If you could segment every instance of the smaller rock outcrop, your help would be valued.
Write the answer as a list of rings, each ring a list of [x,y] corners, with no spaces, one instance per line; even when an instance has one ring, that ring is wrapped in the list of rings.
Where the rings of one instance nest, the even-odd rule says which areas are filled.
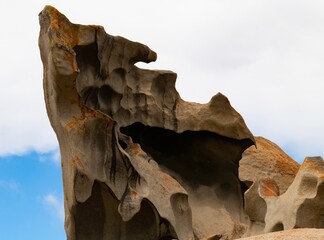
[[[251,222],[250,235],[254,235],[263,233],[264,228],[265,216],[267,212],[267,205],[265,199],[267,197],[278,197],[280,193],[279,192],[279,187],[273,179],[268,178],[262,179],[255,181],[249,189],[245,193],[245,209],[250,218]]]
[[[262,179],[255,182],[248,191],[245,192],[245,208],[252,222],[251,235],[259,234],[263,232],[267,233],[296,228],[324,228],[324,204],[323,200],[324,196],[324,160],[320,157],[307,157],[304,161],[294,181],[284,194],[279,196],[278,188],[274,180],[268,179]],[[264,224],[264,231],[262,229]]]
[[[240,162],[239,175],[240,180],[242,181],[249,187],[258,179],[269,178],[275,180],[279,187],[281,194],[284,193],[293,181],[297,173],[299,168],[299,164],[290,157],[277,145],[269,140],[262,137],[255,137],[257,147],[252,146],[245,151]]]
[[[267,213],[265,217],[265,232],[271,232],[296,228],[324,228],[324,200],[323,202],[324,194],[324,160],[320,157],[307,157],[304,161],[294,181],[284,194],[278,197],[264,197],[267,204]]]

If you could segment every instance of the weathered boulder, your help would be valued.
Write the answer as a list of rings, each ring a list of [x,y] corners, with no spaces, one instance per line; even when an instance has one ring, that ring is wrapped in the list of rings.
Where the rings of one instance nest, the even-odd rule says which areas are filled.
[[[295,228],[324,228],[324,160],[320,157],[309,157],[304,160],[294,181],[283,195],[276,197],[263,196],[264,199],[267,205],[267,212],[265,218],[265,232],[270,232]]]
[[[253,235],[297,228],[324,228],[324,160],[320,157],[310,157],[305,159],[294,181],[284,194],[279,196],[278,186],[274,180],[270,179],[261,179],[253,183],[249,190],[245,192],[245,209],[251,220],[251,235]]]
[[[250,237],[246,238],[241,238],[241,240],[320,240],[324,239],[324,229],[323,229],[322,229],[302,228],[304,229],[295,229],[284,231],[282,231],[255,236]]]
[[[62,160],[65,212],[65,227],[68,240],[141,239],[148,240],[177,238],[181,240],[202,239],[208,236],[226,236],[231,239],[242,236],[248,228],[248,220],[243,208],[243,200],[238,173],[238,165],[243,151],[254,143],[254,139],[240,115],[231,106],[227,98],[220,93],[215,95],[208,104],[189,103],[182,100],[175,88],[176,73],[168,71],[139,69],[134,64],[140,61],[148,63],[156,60],[157,54],[144,45],[120,37],[108,35],[102,27],[73,24],[53,7],[48,6],[39,14],[41,27],[39,41],[44,71],[44,92],[47,111],[52,126],[58,138]]]
[[[269,178],[275,180],[279,187],[281,194],[284,193],[293,181],[297,173],[299,168],[299,164],[291,158],[278,146],[274,143],[262,137],[255,137],[256,143],[256,147],[252,146],[245,151],[242,158],[240,162],[239,175],[240,180],[242,181],[249,187],[258,179]]]
[[[279,197],[279,189],[275,181],[269,178],[259,179],[255,181],[249,189],[245,192],[244,197],[245,204],[244,204],[246,212],[251,220],[250,235],[254,235],[258,234],[263,233],[265,225],[265,218],[267,211],[267,206],[266,202],[264,198],[269,197]]]

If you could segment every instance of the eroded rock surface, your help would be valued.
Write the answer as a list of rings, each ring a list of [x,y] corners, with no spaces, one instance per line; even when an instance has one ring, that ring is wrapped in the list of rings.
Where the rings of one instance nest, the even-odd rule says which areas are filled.
[[[247,230],[249,222],[243,208],[243,199],[238,173],[238,165],[243,151],[254,143],[254,139],[241,117],[231,106],[227,98],[220,93],[214,96],[208,104],[201,104],[186,102],[181,99],[175,88],[176,74],[170,71],[144,70],[133,65],[139,61],[148,63],[156,60],[156,53],[143,44],[107,34],[102,27],[73,24],[53,7],[47,6],[40,14],[40,30],[39,43],[44,70],[44,93],[48,115],[59,142],[62,161],[65,213],[65,227],[68,240],[134,239],[138,240],[173,239],[183,240],[225,237],[232,239],[244,235]]]
[[[280,195],[279,188],[274,180],[269,178],[265,178],[263,179],[259,179],[255,181],[252,185],[245,193],[245,208],[246,212],[250,218],[251,222],[250,235],[254,235],[263,233],[265,225],[265,218],[267,211],[267,206],[265,198],[269,197],[277,197]]]
[[[252,146],[246,150],[243,154],[242,160],[240,161],[239,176],[240,180],[246,183],[249,188],[257,179],[261,179],[266,178],[274,179],[279,186],[280,194],[284,193],[293,181],[297,173],[299,168],[299,164],[290,157],[277,145],[269,140],[262,137],[255,137],[256,143],[256,147]]]
[[[278,186],[274,180],[270,179],[264,179],[256,181],[249,190],[245,192],[245,208],[252,222],[252,235],[265,232],[266,233],[297,228],[324,228],[324,160],[320,157],[310,157],[305,159],[294,181],[284,194],[279,196]]]
[[[264,197],[267,204],[267,213],[265,217],[265,232],[269,232],[281,230],[285,230],[295,228],[324,228],[324,160],[320,157],[305,158],[305,159],[294,181],[285,193],[278,197]]]

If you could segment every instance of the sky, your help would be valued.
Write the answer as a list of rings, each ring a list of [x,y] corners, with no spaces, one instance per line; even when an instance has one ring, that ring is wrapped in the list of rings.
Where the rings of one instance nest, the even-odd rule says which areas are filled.
[[[155,63],[137,65],[144,68],[172,70],[178,74],[176,87],[184,100],[207,103],[213,95],[220,92],[228,97],[233,107],[242,115],[253,134],[269,139],[277,144],[299,163],[307,156],[324,156],[324,150],[324,101],[323,97],[324,79],[324,0],[199,0],[158,1],[154,0],[124,1],[96,0],[80,2],[76,0],[54,1],[31,0],[27,1],[9,0],[0,0],[0,8],[3,12],[0,16],[0,109],[2,114],[0,120],[0,227],[1,239],[11,240],[22,239],[26,240],[65,239],[63,224],[63,195],[59,154],[57,140],[47,118],[43,96],[42,83],[42,65],[37,44],[39,31],[38,14],[45,5],[52,5],[67,16],[74,23],[102,25],[110,35],[119,35],[146,44],[159,55]]]

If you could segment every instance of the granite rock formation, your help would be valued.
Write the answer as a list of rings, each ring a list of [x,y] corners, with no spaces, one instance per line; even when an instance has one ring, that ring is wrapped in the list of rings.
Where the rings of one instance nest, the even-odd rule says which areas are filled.
[[[324,200],[323,202],[324,194],[324,160],[320,157],[310,157],[305,159],[293,183],[283,195],[274,198],[265,196],[264,198],[267,204],[267,212],[265,218],[265,232],[271,232],[279,230],[285,230],[295,228],[305,228],[309,227],[316,228],[324,228]]]
[[[154,70],[145,70],[134,66],[136,62],[150,62],[156,60],[156,53],[144,45],[124,38],[107,34],[102,27],[73,24],[53,7],[46,6],[39,16],[41,26],[39,43],[44,70],[44,94],[48,115],[59,142],[62,162],[65,212],[65,227],[68,240],[141,239],[178,239],[182,240],[199,239],[221,236],[232,239],[242,236],[248,229],[249,221],[243,207],[243,196],[238,175],[238,164],[244,150],[254,144],[254,139],[240,115],[231,106],[227,98],[220,93],[214,96],[208,104],[201,104],[186,102],[181,99],[175,88],[176,74],[170,71]]]
[[[304,161],[294,181],[284,194],[279,195],[279,189],[275,181],[270,179],[264,179],[256,181],[249,190],[245,192],[245,209],[252,222],[252,235],[265,232],[266,233],[297,228],[324,228],[324,160],[320,157],[307,157]]]
[[[245,199],[244,197],[245,204],[245,208],[246,212],[249,216],[251,222],[250,235],[254,235],[258,234],[263,233],[265,224],[265,216],[267,212],[267,206],[266,202],[264,198],[269,197],[276,197],[280,195],[279,188],[274,180],[270,178],[263,179],[259,179],[255,181],[252,185],[245,193]]]
[[[254,149],[255,140],[242,118],[230,104],[226,97],[218,93],[206,104],[193,103],[182,100],[175,88],[176,74],[170,71],[141,69],[134,65],[138,62],[148,63],[156,60],[157,54],[143,44],[107,34],[101,26],[73,24],[53,7],[46,6],[39,16],[41,28],[39,38],[39,44],[44,70],[44,94],[48,116],[59,142],[63,175],[65,218],[65,228],[68,240],[166,240],[170,239],[189,240],[228,240],[258,234],[295,228],[324,228],[324,187],[324,162],[322,158],[307,158],[298,171],[299,165],[291,159],[276,145],[262,138],[257,138],[258,149]],[[283,238],[293,236],[323,236],[323,230],[295,229],[294,230],[262,235],[251,239]]]
[[[269,140],[262,137],[255,137],[256,143],[256,147],[254,146],[249,147],[243,154],[243,156],[240,162],[239,173],[239,177],[249,188],[257,179],[270,178],[275,180],[279,187],[280,194],[283,194],[292,183],[297,173],[299,168],[299,164],[290,157],[277,145]]]

